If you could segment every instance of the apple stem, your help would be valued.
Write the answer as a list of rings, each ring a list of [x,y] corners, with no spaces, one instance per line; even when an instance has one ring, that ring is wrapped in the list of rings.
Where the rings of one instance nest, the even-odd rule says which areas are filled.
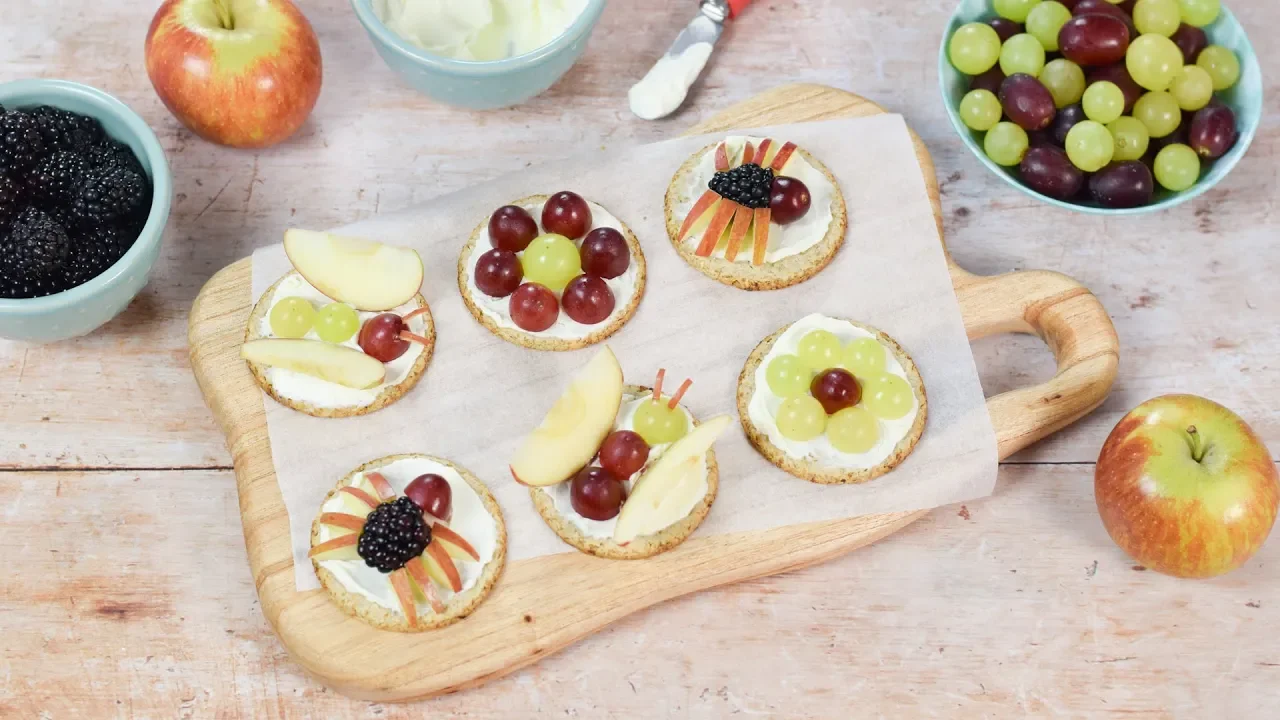
[[[681,399],[691,386],[693,380],[689,379],[685,379],[676,392],[672,397],[668,405],[668,410],[675,410],[678,404]]]
[[[657,374],[654,386],[653,399],[656,403],[661,400],[662,388],[663,382],[665,375],[665,369],[660,368]]]
[[[1193,460],[1198,463],[1202,461],[1206,451],[1204,444],[1196,428],[1193,424],[1187,428]]]
[[[218,18],[219,24],[223,29],[230,30],[235,30],[235,25],[234,20],[230,8],[226,5],[225,0],[213,0],[213,5]]]
[[[425,306],[416,309],[408,313],[402,317],[402,322],[408,323],[411,319],[420,315],[423,315],[429,312],[429,307]]]
[[[418,343],[424,346],[428,346],[432,343],[424,337],[410,332],[406,330],[401,332],[399,335],[399,339]]]

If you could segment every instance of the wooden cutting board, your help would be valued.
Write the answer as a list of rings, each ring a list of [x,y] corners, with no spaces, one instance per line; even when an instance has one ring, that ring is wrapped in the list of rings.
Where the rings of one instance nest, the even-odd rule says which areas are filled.
[[[440,630],[415,635],[379,631],[343,614],[322,590],[296,592],[287,514],[274,474],[262,395],[238,353],[251,307],[251,258],[246,258],[218,271],[197,296],[189,318],[190,355],[195,376],[227,439],[233,457],[248,556],[263,611],[296,661],[321,681],[350,696],[379,701],[403,701],[464,689],[530,664],[635,611],[692,592],[814,564],[879,540],[924,515],[924,510],[784,527],[768,531],[693,538],[671,551],[640,562],[608,561],[573,552],[510,563],[492,595],[466,620]],[[975,276],[957,266],[948,254],[953,282],[970,339],[1008,332],[1034,333],[1044,340],[1057,359],[1058,373],[1045,383],[987,399],[1001,459],[1067,425],[1098,406],[1110,390],[1118,363],[1118,341],[1109,317],[1094,295],[1071,278],[1048,271],[1028,271],[990,277]],[[730,108],[687,132],[697,134],[788,123],[868,116],[886,112],[876,104],[847,92],[816,85],[783,86]],[[913,136],[941,236],[941,207],[932,160],[920,139]]]

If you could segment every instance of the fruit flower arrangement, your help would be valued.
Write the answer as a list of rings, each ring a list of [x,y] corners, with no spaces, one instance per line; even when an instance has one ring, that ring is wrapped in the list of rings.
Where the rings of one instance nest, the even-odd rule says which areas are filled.
[[[17,299],[41,297],[76,287],[103,273],[133,245],[147,219],[152,200],[152,187],[145,171],[130,149],[106,136],[98,120],[54,107],[42,106],[22,109],[0,108],[0,297]]]
[[[1235,113],[1214,95],[1235,85],[1241,76],[1241,62],[1229,48],[1210,44],[1203,28],[1214,22],[1222,11],[1218,0],[993,0],[994,19],[962,25],[948,40],[947,51],[952,66],[969,77],[969,90],[959,105],[959,117],[968,128],[985,135],[982,142],[986,155],[999,165],[1015,169],[1024,184],[1038,193],[1063,201],[1114,209],[1147,206],[1156,199],[1157,185],[1169,192],[1183,192],[1198,183],[1204,164],[1221,157],[1235,144],[1238,135]]]

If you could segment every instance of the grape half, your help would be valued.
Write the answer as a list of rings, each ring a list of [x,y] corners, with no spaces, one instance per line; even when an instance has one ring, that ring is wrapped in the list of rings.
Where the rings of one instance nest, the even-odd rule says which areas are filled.
[[[523,277],[522,262],[515,253],[508,250],[495,248],[481,255],[475,268],[474,281],[478,289],[489,297],[502,298],[511,295],[521,284]]]
[[[808,394],[789,398],[783,401],[777,412],[776,421],[779,431],[785,438],[795,441],[809,441],[821,435],[825,429],[827,415],[819,401]]]
[[[350,340],[360,328],[360,322],[357,312],[350,306],[344,303],[335,302],[325,305],[315,316],[314,329],[321,340],[333,343],[342,343]]]
[[[886,363],[886,350],[876,339],[869,337],[863,337],[852,340],[844,349],[842,361],[839,366],[852,372],[855,376],[862,377],[877,374],[883,371]]]
[[[611,432],[606,438],[599,451],[599,461],[602,467],[624,481],[640,470],[647,461],[650,450],[648,443],[637,432],[625,430]]]
[[[839,339],[831,332],[819,329],[808,332],[801,338],[796,354],[801,363],[806,367],[815,372],[821,371],[836,366],[840,360],[842,348]]]
[[[551,327],[555,322],[559,313],[559,304],[554,294],[547,287],[531,282],[522,285],[511,295],[508,306],[513,322],[520,328],[529,332],[541,332]]]
[[[651,397],[640,404],[635,413],[633,420],[634,430],[651,446],[675,442],[686,435],[688,431],[688,418],[680,407],[668,408],[666,400],[656,401]]]
[[[773,358],[766,367],[766,381],[770,390],[776,395],[784,398],[799,395],[807,391],[814,373],[794,354],[782,354]]]
[[[810,392],[814,398],[818,400],[828,414],[833,414],[839,411],[856,405],[861,397],[861,387],[852,373],[844,369],[832,368],[814,377],[810,387]]]
[[[274,335],[281,338],[302,338],[312,329],[316,313],[315,309],[309,301],[301,297],[287,297],[276,303],[271,309],[269,316],[269,324]]]
[[[559,234],[571,239],[578,239],[583,237],[592,226],[592,215],[590,207],[586,200],[579,195],[569,191],[563,191],[551,196],[544,205],[542,213],[542,226],[545,232]]]
[[[900,376],[885,373],[868,380],[863,396],[863,404],[874,416],[888,420],[895,420],[906,416],[914,406],[914,394],[908,382]]]
[[[581,260],[579,250],[568,237],[558,234],[551,233],[540,236],[532,241],[520,257],[524,278],[531,282],[537,283],[555,292],[561,292],[571,280],[582,273]]]
[[[565,288],[560,301],[566,315],[578,323],[586,325],[594,325],[604,321],[612,314],[615,306],[615,297],[603,278],[592,275],[583,274],[573,279]]]
[[[879,440],[880,435],[879,420],[863,407],[851,407],[835,414],[828,419],[826,430],[828,440],[835,449],[841,452],[853,454],[865,453],[873,449]]]
[[[629,268],[631,259],[629,246],[621,232],[614,228],[602,227],[591,231],[584,239],[580,249],[582,271],[607,279],[619,277]]]

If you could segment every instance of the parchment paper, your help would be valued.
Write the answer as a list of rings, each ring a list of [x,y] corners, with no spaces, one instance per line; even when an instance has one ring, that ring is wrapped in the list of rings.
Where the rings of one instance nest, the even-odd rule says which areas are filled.
[[[649,385],[660,366],[672,379],[694,378],[686,405],[699,417],[735,412],[736,379],[749,352],[765,336],[812,311],[861,320],[887,331],[909,351],[923,375],[929,402],[928,424],[922,440],[908,460],[887,476],[859,486],[820,486],[789,476],[758,455],[736,423],[715,445],[722,478],[719,495],[698,537],[869,514],[929,508],[991,494],[998,469],[995,438],[909,134],[901,116],[886,116],[750,130],[748,134],[792,139],[834,171],[846,199],[850,219],[847,241],[831,265],[809,281],[781,291],[751,293],[722,285],[689,268],[671,247],[664,228],[663,195],[674,172],[689,155],[715,138],[697,137],[579,157],[534,168],[341,230],[418,249],[427,267],[423,292],[435,316],[439,340],[424,379],[399,402],[371,415],[347,419],[315,419],[264,399],[275,470],[290,518],[298,590],[319,587],[307,555],[310,527],[324,496],[341,477],[365,461],[393,453],[422,452],[448,458],[470,469],[488,484],[501,505],[508,528],[510,561],[573,550],[547,528],[507,469],[507,461],[595,348],[568,353],[536,352],[501,341],[478,324],[463,305],[456,282],[457,258],[472,229],[497,207],[522,196],[571,189],[606,207],[630,226],[640,239],[648,264],[648,286],[636,315],[608,342],[620,360],[627,382]],[[255,298],[291,267],[278,244],[254,253],[252,284]]]

